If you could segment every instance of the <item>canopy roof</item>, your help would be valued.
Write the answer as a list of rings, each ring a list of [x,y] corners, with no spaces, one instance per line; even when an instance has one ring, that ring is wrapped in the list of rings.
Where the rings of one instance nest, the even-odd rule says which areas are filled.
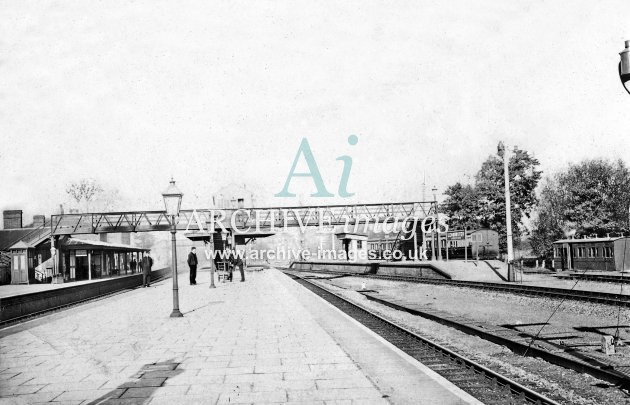
[[[108,242],[92,240],[86,240],[70,238],[71,239],[66,240],[63,245],[65,249],[73,250],[82,249],[109,250],[113,250],[131,252],[135,252],[150,251],[150,249],[146,249],[123,244],[112,243]]]

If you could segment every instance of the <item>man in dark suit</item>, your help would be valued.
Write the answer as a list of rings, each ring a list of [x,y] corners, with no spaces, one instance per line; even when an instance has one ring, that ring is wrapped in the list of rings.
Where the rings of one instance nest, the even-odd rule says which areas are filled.
[[[196,254],[196,248],[192,247],[190,252],[188,256],[187,263],[189,267],[190,271],[189,277],[190,283],[190,285],[196,285],[196,275],[198,260]]]
[[[233,273],[235,265],[236,260],[235,258],[234,251],[230,249],[228,252],[228,276],[227,278],[231,283],[233,279]]]
[[[144,287],[150,287],[150,278],[151,268],[153,263],[153,259],[151,258],[149,254],[145,255],[142,260],[143,279],[143,283]]]
[[[243,260],[241,256],[238,251],[237,252],[236,250],[234,266],[239,268],[241,279],[240,281],[243,282],[245,281],[244,270],[244,265]]]

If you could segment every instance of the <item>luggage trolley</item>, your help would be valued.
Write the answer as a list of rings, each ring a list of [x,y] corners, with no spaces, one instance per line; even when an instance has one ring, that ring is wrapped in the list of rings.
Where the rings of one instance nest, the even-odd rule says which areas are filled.
[[[226,282],[228,278],[228,263],[225,261],[220,261],[216,263],[217,267],[217,281],[220,282]]]

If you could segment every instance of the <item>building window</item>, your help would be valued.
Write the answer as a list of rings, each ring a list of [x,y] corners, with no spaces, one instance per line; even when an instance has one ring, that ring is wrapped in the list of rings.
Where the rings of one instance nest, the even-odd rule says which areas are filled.
[[[360,249],[363,247],[362,241],[361,240],[357,240],[357,248]]]

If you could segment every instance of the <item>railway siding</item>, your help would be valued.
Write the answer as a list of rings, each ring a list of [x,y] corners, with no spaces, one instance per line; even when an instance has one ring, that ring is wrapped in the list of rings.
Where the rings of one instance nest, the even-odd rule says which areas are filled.
[[[542,341],[537,341],[529,347],[531,337],[523,336],[522,332],[503,327],[469,319],[461,316],[455,316],[444,311],[437,310],[424,305],[420,305],[388,295],[371,292],[361,292],[366,298],[398,310],[409,312],[454,328],[469,334],[478,336],[484,339],[507,347],[514,352],[521,355],[526,353],[530,356],[541,358],[551,363],[580,372],[589,374],[595,377],[611,383],[630,388],[630,375],[625,368],[615,369],[611,366],[600,362],[581,353],[579,358],[569,352],[565,352],[561,346]]]

